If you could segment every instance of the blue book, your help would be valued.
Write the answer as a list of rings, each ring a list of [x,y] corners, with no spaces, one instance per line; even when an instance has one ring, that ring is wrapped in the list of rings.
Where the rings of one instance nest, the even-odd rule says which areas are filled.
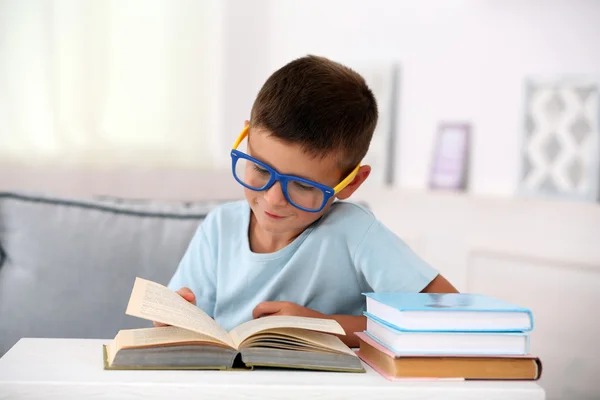
[[[533,329],[533,316],[531,310],[489,296],[478,294],[459,294],[455,293],[445,294],[423,293],[363,293],[367,298],[366,311],[365,315],[372,317],[398,330],[405,331],[417,331],[450,332],[454,331],[469,332],[526,332]]]

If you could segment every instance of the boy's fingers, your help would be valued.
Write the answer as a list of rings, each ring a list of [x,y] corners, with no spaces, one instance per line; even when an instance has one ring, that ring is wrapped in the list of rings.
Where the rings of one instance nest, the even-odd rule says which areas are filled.
[[[282,307],[282,302],[273,301],[269,302],[263,302],[257,305],[254,309],[252,313],[254,319],[258,318],[264,315],[276,314],[281,311]]]
[[[193,293],[189,293],[182,296],[184,299],[193,304],[196,305],[195,296]]]
[[[176,292],[182,296],[189,293],[193,294],[194,293],[190,289],[186,287],[182,287]]]
[[[187,301],[195,305],[196,303],[194,294],[189,288],[185,287],[178,290],[177,293]]]
[[[164,327],[169,325],[162,323],[154,321],[153,320],[153,325],[156,327]]]

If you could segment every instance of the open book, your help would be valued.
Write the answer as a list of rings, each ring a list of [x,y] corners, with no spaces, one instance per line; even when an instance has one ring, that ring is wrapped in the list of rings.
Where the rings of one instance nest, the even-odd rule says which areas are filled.
[[[268,316],[246,322],[227,332],[198,307],[189,303],[176,293],[162,285],[136,277],[126,314],[171,325],[164,327],[121,330],[110,344],[104,346],[104,369],[231,369],[240,368],[251,369],[255,366],[355,372],[364,372],[360,359],[336,336],[345,334],[343,329],[335,320],[285,316]]]

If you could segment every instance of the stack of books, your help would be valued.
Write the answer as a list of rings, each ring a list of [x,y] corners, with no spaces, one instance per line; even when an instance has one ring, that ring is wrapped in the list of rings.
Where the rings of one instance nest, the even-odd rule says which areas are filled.
[[[420,378],[427,379],[536,380],[540,378],[542,367],[540,359],[529,353],[530,333],[533,328],[533,317],[530,310],[489,296],[472,294],[384,293],[365,293],[366,301],[367,331],[356,333],[360,340],[359,357],[382,375],[391,380]]]

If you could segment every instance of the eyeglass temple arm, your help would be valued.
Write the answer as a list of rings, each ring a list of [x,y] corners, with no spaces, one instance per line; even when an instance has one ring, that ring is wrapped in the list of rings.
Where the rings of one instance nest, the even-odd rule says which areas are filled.
[[[359,170],[361,165],[360,166],[360,162],[355,168],[346,178],[333,188],[334,190],[334,194],[338,193],[342,190],[349,184],[352,182],[352,181],[356,176]]]
[[[250,126],[246,126],[242,131],[234,143],[233,147],[231,148],[234,150],[236,150],[240,143],[244,140],[248,133],[249,127]]]

